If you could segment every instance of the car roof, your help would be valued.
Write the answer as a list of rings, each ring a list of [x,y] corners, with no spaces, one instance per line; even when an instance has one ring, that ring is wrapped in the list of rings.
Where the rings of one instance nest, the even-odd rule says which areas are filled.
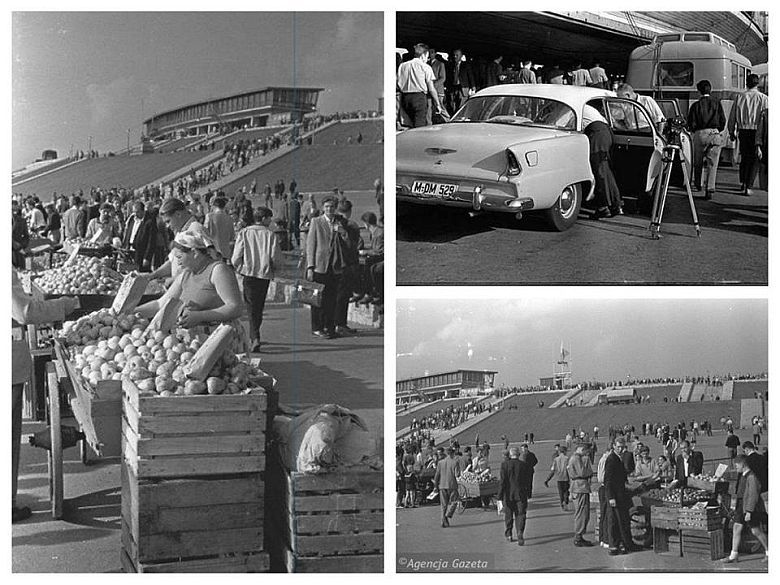
[[[590,99],[603,96],[616,97],[614,92],[599,88],[554,84],[500,84],[483,89],[476,93],[474,97],[497,95],[509,95],[548,98],[562,102],[573,108],[580,115],[583,107]]]

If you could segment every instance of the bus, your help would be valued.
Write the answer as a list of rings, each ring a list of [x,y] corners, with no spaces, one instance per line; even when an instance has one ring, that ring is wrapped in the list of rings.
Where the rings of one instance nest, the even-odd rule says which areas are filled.
[[[650,95],[660,102],[676,101],[681,115],[687,116],[689,106],[700,97],[695,85],[702,79],[708,79],[712,86],[711,95],[721,101],[727,120],[736,95],[746,89],[746,79],[752,68],[751,62],[737,51],[734,44],[710,32],[681,32],[677,33],[657,35],[651,44],[635,48],[630,55],[626,81],[639,93]],[[738,154],[734,142],[727,139],[721,154],[721,161],[727,163],[736,163]]]

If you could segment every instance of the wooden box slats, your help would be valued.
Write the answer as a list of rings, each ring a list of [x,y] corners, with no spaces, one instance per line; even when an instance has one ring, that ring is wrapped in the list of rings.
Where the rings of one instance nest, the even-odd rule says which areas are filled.
[[[207,475],[221,475],[237,473],[258,473],[265,470],[265,454],[267,415],[267,395],[262,391],[241,395],[207,395],[166,397],[141,395],[134,383],[124,380],[123,426],[123,458],[139,479]]]
[[[320,474],[290,473],[275,465],[273,472],[274,478],[271,490],[273,501],[269,520],[283,568],[289,572],[383,572],[384,530],[384,484],[382,472],[365,468]]]

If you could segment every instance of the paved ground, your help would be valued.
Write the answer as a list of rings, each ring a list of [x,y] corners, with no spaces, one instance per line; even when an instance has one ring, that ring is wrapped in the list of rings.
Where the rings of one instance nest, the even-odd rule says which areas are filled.
[[[597,221],[582,219],[565,233],[551,232],[541,218],[529,216],[519,223],[511,216],[487,214],[471,219],[464,213],[417,206],[414,215],[399,218],[397,230],[397,284],[402,285],[437,284],[641,284],[767,284],[768,199],[766,191],[758,191],[750,198],[737,195],[738,181],[736,169],[719,169],[718,190],[712,201],[705,201],[699,192],[694,194],[703,236],[696,239],[687,198],[682,190],[670,187],[660,240],[650,240],[646,216],[628,215]]]
[[[396,511],[397,535],[396,569],[400,571],[414,570],[415,562],[445,560],[452,564],[455,559],[484,562],[481,571],[512,571],[557,572],[563,571],[600,572],[639,571],[677,572],[766,571],[767,565],[761,562],[764,553],[743,556],[737,565],[724,565],[719,561],[688,556],[680,559],[679,553],[656,554],[650,550],[610,558],[603,547],[577,548],[572,545],[573,513],[561,511],[554,482],[546,489],[543,484],[552,452],[553,440],[534,444],[531,449],[540,460],[534,476],[534,496],[529,505],[524,548],[505,541],[503,520],[494,509],[467,508],[461,515],[456,514],[450,528],[440,529],[440,507],[436,504],[414,509],[400,509]],[[717,430],[712,438],[700,438],[697,448],[705,454],[705,471],[709,471],[724,454],[724,433]],[[491,469],[497,474],[502,447],[495,444],[491,450]],[[591,520],[586,538],[592,541],[596,504],[591,503]],[[655,456],[660,452],[660,445],[654,440],[646,441]],[[599,452],[606,448],[607,440],[599,440]]]
[[[57,521],[52,519],[48,499],[48,481],[45,451],[27,446],[25,436],[44,428],[43,423],[26,421],[24,425],[19,486],[19,504],[30,506],[35,512],[30,520],[12,527],[12,571],[17,572],[120,572],[120,480],[118,459],[108,459],[86,466],[80,463],[77,447],[65,451],[65,519]],[[378,435],[382,436],[383,374],[383,335],[381,330],[360,331],[356,337],[324,340],[311,336],[308,308],[293,309],[285,305],[273,304],[268,306],[262,332],[268,344],[260,356],[264,362],[263,367],[279,380],[280,402],[297,407],[332,402],[355,409]]]

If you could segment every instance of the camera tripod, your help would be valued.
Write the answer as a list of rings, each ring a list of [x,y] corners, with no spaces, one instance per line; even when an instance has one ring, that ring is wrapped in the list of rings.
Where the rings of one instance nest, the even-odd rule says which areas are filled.
[[[681,154],[681,146],[672,144],[664,147],[662,162],[663,166],[655,187],[652,211],[650,224],[648,228],[653,239],[659,239],[662,221],[673,164],[676,159],[680,160],[683,172],[684,180],[692,215],[692,220],[698,237],[702,237],[690,184],[688,168]]]

